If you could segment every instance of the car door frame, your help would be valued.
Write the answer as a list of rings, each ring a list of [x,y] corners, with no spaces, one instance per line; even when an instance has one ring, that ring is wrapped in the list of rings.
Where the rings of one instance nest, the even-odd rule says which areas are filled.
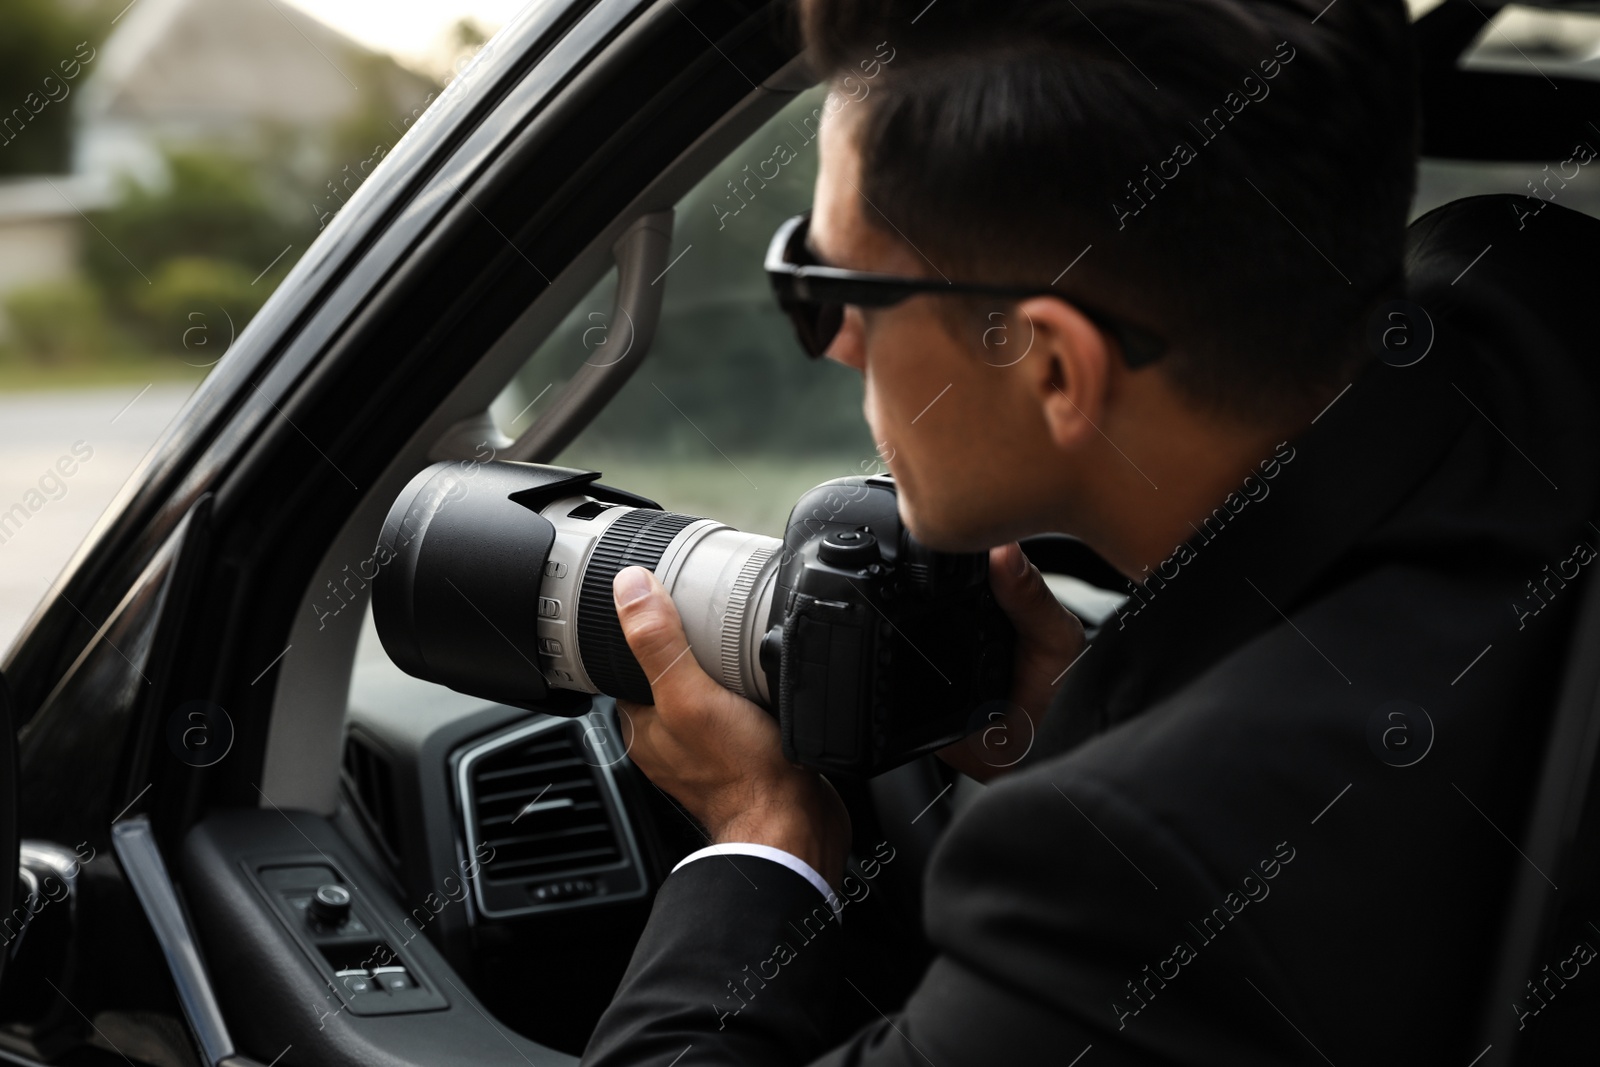
[[[787,5],[761,0],[575,0],[530,7],[439,100],[332,222],[148,455],[35,613],[4,665],[16,689],[19,724],[72,713],[49,699],[78,666],[105,646],[110,623],[141,574],[180,536],[201,547],[180,593],[139,623],[153,631],[146,691],[119,699],[128,742],[98,767],[73,766],[72,774],[105,774],[119,784],[105,810],[73,812],[91,838],[108,844],[111,818],[147,813],[165,850],[210,808],[264,806],[259,788],[281,670],[271,670],[328,547],[365,501],[382,500],[386,476],[425,449],[430,418],[481,362],[478,358],[443,359],[441,352],[487,352],[554,278],[559,279],[640,197],[738,103],[792,60],[794,48],[776,17]],[[189,699],[226,707],[235,731],[227,760],[205,768],[172,759],[163,740],[165,713]],[[29,762],[40,773],[63,770],[75,757],[65,732],[23,728],[21,747],[40,737]],[[540,156],[578,162],[564,173],[529,173]],[[203,497],[203,531],[183,524]]]

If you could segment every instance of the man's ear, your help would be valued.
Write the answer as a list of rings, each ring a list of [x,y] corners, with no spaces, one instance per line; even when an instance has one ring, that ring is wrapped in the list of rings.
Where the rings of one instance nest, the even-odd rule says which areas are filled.
[[[1037,297],[1019,303],[1016,314],[1031,324],[1032,346],[1029,359],[1020,360],[1015,369],[1025,376],[1025,384],[1039,405],[1049,433],[1057,449],[1074,452],[1099,435],[1115,374],[1116,351],[1096,326],[1073,305],[1052,297]]]

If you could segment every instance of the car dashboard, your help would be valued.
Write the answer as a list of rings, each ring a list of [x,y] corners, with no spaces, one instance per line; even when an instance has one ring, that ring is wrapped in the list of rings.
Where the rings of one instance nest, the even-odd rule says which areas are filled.
[[[499,1019],[545,1045],[577,1052],[610,998],[647,918],[651,892],[677,861],[706,842],[696,824],[626,759],[611,699],[598,696],[585,716],[564,719],[475,698],[405,675],[384,656],[368,621],[352,679],[342,757],[338,828],[402,905],[404,938],[427,937]]]

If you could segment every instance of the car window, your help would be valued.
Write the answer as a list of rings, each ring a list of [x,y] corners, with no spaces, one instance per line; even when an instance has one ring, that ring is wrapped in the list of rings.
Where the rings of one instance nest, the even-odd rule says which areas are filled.
[[[494,28],[518,6],[494,0],[435,0],[393,19],[366,18],[342,0],[302,0],[298,4],[73,2],[1,5],[0,80],[6,79],[0,130],[0,651],[11,645],[52,584],[202,379],[225,359],[268,298],[447,87],[464,83]],[[408,180],[391,167],[379,185]]]
[[[800,492],[830,478],[883,471],[861,415],[862,385],[857,372],[831,363],[807,361],[773,297],[761,264],[771,236],[783,220],[810,207],[817,170],[817,133],[825,91],[819,86],[800,95],[726,157],[675,206],[674,236],[667,267],[656,282],[665,287],[659,325],[647,360],[592,424],[555,461],[561,465],[601,470],[607,483],[654,498],[670,510],[715,518],[742,529],[777,535]],[[542,415],[564,381],[587,360],[605,360],[615,269],[573,308],[491,408],[502,431],[515,437]]]
[[[1594,168],[1595,151],[1600,150],[1600,134],[1591,133],[1587,138],[1575,134],[1572,153],[1566,158],[1539,163],[1519,161],[1503,162],[1423,159],[1419,166],[1417,191],[1411,214],[1413,220],[1435,208],[1464,197],[1499,193],[1530,197],[1526,210],[1531,218],[1546,203],[1553,203],[1600,218],[1600,178],[1584,173]]]
[[[1550,202],[1600,218],[1600,181],[1591,173],[1600,145],[1600,117],[1579,114],[1572,116],[1569,140],[1561,157],[1537,162],[1433,159],[1421,160],[1412,219],[1459,198],[1496,193],[1530,197],[1524,218],[1530,218]],[[1562,11],[1510,3],[1486,18],[1483,29],[1457,62],[1461,69],[1546,82],[1557,93],[1554,78],[1600,79],[1600,15],[1589,11]],[[1418,18],[1438,2],[1419,3],[1413,0],[1413,16]]]

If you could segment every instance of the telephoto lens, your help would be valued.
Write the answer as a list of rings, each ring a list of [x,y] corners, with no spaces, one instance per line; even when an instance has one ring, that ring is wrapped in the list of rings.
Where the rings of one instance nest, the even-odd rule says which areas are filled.
[[[1013,634],[987,587],[987,555],[929,552],[901,528],[891,478],[841,478],[808,491],[794,507],[783,540],[737,530],[718,521],[665,511],[648,499],[600,484],[596,472],[524,463],[436,464],[420,472],[398,496],[380,533],[373,603],[376,627],[389,658],[408,673],[473,695],[552,714],[582,714],[594,693],[652,704],[651,685],[624,638],[611,593],[614,576],[628,565],[650,568],[670,595],[682,619],[690,653],[712,679],[777,715],[788,758],[821,768],[869,775],[958,739],[971,729],[975,714],[1005,695]]]
[[[612,581],[620,569],[640,565],[654,572],[679,611],[691,653],[711,677],[730,690],[764,705],[771,703],[766,674],[759,667],[758,649],[770,610],[781,542],[774,538],[739,531],[713,520],[603,501],[589,496],[565,496],[544,507],[539,514],[553,525],[557,536],[547,561],[539,606],[539,647],[547,679],[554,686],[649,703],[651,688],[626,642],[613,604]]]
[[[771,695],[756,652],[766,628],[781,541],[738,531],[716,521],[662,511],[650,501],[595,484],[596,474],[554,467],[498,462],[460,470],[456,464],[438,464],[417,475],[395,501],[379,539],[380,576],[374,587],[374,615],[380,639],[394,663],[414,675],[519,706],[544,706],[554,689],[651,702],[649,683],[624,639],[614,606],[611,580],[624,567],[640,565],[654,571],[679,608],[692,653],[709,675],[734,692],[766,705]]]

